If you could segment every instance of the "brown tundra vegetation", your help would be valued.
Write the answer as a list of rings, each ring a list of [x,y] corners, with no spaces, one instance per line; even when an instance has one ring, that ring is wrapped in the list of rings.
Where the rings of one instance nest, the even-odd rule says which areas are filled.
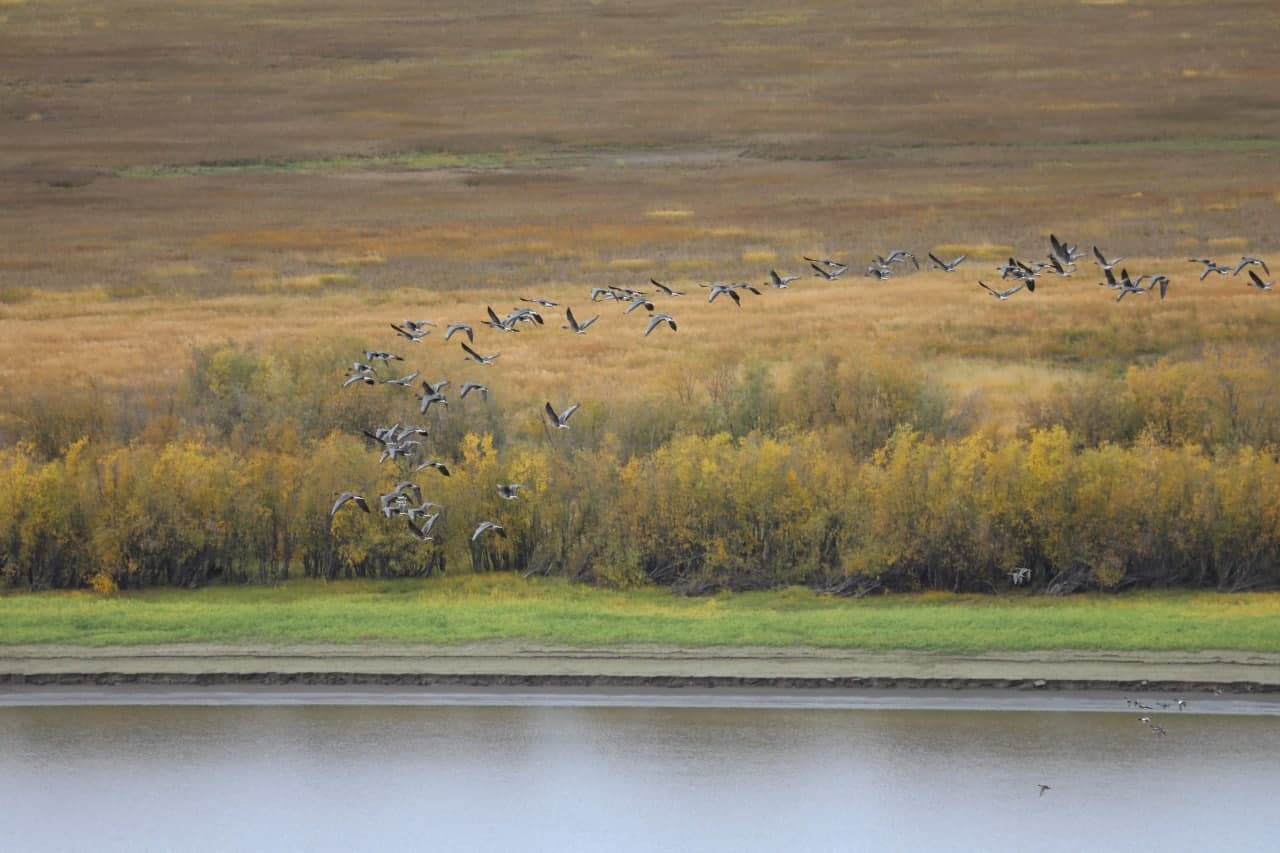
[[[513,569],[620,586],[654,583],[687,592],[797,585],[853,594],[882,589],[1006,590],[1016,567],[1031,569],[1026,588],[1051,592],[1173,585],[1241,590],[1280,582],[1280,393],[1276,384],[1280,295],[1249,285],[1248,272],[1206,275],[1191,259],[1280,261],[1280,66],[1273,60],[1280,20],[1268,1],[1132,0],[849,3],[497,2],[94,2],[0,0],[0,581],[11,587],[123,587]],[[1071,277],[1041,274],[1034,289],[997,302],[976,283],[1009,288],[995,268],[1009,259],[1046,260],[1052,234],[1085,251]],[[427,542],[379,511],[378,496],[411,479],[440,514]],[[1167,274],[1170,288],[1114,298],[1089,250],[1095,245],[1134,275]],[[388,462],[365,433],[397,423],[425,428],[421,448]],[[648,310],[589,296],[607,287],[645,290],[679,325],[645,334]],[[525,296],[560,303],[510,335],[484,325],[488,307],[505,317]],[[380,380],[422,372],[410,386],[343,384],[353,363],[380,349],[405,359],[373,366]],[[881,281],[862,275],[872,257],[907,248],[922,262]],[[466,361],[450,322],[473,325],[477,353],[502,355],[488,366]],[[417,382],[446,380],[448,403],[420,413]],[[804,256],[843,259],[852,269],[832,282],[814,274]],[[416,343],[389,328],[408,317],[439,324]],[[328,510],[341,491],[366,495],[374,512]],[[582,404],[562,431],[545,419],[544,405]],[[580,336],[562,330],[565,309],[601,319]],[[710,282],[751,282],[748,290],[707,303]],[[968,259],[951,273],[931,268],[928,253]],[[506,536],[471,537],[480,520],[499,522]],[[782,290],[767,285],[770,269],[801,277]],[[686,293],[656,295],[651,276]],[[413,470],[430,457],[451,471]],[[526,485],[507,501],[496,484]],[[490,388],[460,399],[467,380]]]

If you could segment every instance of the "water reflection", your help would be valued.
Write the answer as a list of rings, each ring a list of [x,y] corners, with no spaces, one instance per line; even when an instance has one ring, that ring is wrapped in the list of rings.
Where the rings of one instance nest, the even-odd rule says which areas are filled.
[[[1271,791],[1279,776],[1280,718],[1164,714],[1168,737],[1156,738],[1129,713],[646,707],[252,706],[210,707],[0,707],[0,802],[5,803],[5,847],[14,850],[226,850],[230,849],[385,850],[1108,850],[1140,848],[1274,850],[1276,822]],[[1054,786],[1039,798],[1039,782]]]

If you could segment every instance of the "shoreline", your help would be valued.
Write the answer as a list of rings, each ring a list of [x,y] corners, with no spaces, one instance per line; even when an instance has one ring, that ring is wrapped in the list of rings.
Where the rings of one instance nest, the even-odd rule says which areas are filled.
[[[1101,690],[1039,690],[916,688],[820,688],[804,690],[770,687],[665,688],[661,687],[594,687],[588,688],[493,686],[482,687],[432,686],[308,686],[286,685],[189,686],[135,685],[70,685],[10,687],[0,684],[0,709],[129,706],[147,708],[178,707],[261,708],[265,707],[468,708],[506,708],[783,710],[1068,712],[1179,715],[1280,717],[1280,693],[1203,695]]]
[[[1280,655],[1226,651],[1195,652],[1049,651],[966,654],[941,654],[906,651],[880,652],[802,647],[771,648],[755,647],[685,648],[643,645],[589,648],[506,642],[490,642],[451,646],[325,645],[258,647],[192,644],[95,648],[63,645],[0,647],[0,684],[10,691],[56,686],[319,687],[565,688],[612,689],[727,689],[766,688],[782,690],[921,690],[1132,691],[1243,694],[1280,693]]]

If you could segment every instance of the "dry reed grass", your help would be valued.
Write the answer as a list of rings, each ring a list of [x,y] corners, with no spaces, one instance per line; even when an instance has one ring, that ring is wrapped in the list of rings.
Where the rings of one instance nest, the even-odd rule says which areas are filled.
[[[681,323],[676,335],[662,328],[645,338],[646,311],[626,315],[617,303],[591,303],[580,285],[550,284],[523,289],[436,293],[412,289],[378,292],[367,288],[317,289],[306,299],[287,287],[271,293],[182,300],[151,296],[119,301],[100,293],[44,294],[4,307],[6,334],[0,338],[0,387],[15,389],[34,384],[76,387],[86,365],[99,388],[153,387],[175,382],[194,349],[228,340],[258,349],[297,347],[319,338],[346,339],[404,354],[407,370],[418,369],[435,378],[486,381],[509,405],[520,400],[534,410],[546,399],[597,400],[607,406],[634,400],[670,400],[671,374],[693,377],[694,399],[707,399],[715,365],[810,364],[823,355],[894,359],[919,366],[969,404],[977,422],[1017,429],[1022,404],[1078,370],[1112,370],[1168,353],[1191,354],[1211,342],[1270,346],[1280,317],[1280,304],[1233,281],[1199,283],[1184,275],[1163,302],[1153,297],[1132,297],[1119,304],[1088,278],[1051,283],[1001,304],[989,298],[967,276],[923,273],[881,284],[862,279],[829,283],[810,277],[784,290],[744,296],[740,309],[722,298],[708,305],[704,290],[687,280],[671,281],[687,295],[659,303]],[[572,307],[580,320],[600,312],[601,320],[583,337],[562,330],[563,308],[545,311],[546,327],[505,335],[479,327],[489,305],[502,314],[520,305],[519,295],[546,297]],[[477,327],[477,351],[503,354],[490,368],[467,363],[456,341],[445,343],[439,330],[419,345],[404,345],[388,326],[405,315],[445,323],[465,320]],[[647,285],[645,273],[632,273],[625,281],[638,288]],[[332,364],[336,393],[345,363]],[[782,265],[798,273],[801,264]]]

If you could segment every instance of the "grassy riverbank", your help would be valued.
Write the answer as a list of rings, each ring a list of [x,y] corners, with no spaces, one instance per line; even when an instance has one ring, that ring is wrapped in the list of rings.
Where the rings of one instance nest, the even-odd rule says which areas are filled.
[[[550,581],[524,581],[512,576],[490,575],[439,580],[320,583],[294,581],[276,588],[208,588],[192,591],[160,589],[103,598],[86,592],[0,596],[0,645],[59,644],[90,646],[190,643],[260,644],[379,643],[446,645],[491,640],[594,646],[648,643],[691,647],[728,646],[805,646],[844,649],[970,652],[1065,650],[1193,651],[1215,649],[1260,652],[1280,652],[1280,593],[1221,594],[1174,592],[1064,598],[925,595],[873,597],[857,601],[816,596],[804,589],[686,599],[655,590],[614,592]]]

